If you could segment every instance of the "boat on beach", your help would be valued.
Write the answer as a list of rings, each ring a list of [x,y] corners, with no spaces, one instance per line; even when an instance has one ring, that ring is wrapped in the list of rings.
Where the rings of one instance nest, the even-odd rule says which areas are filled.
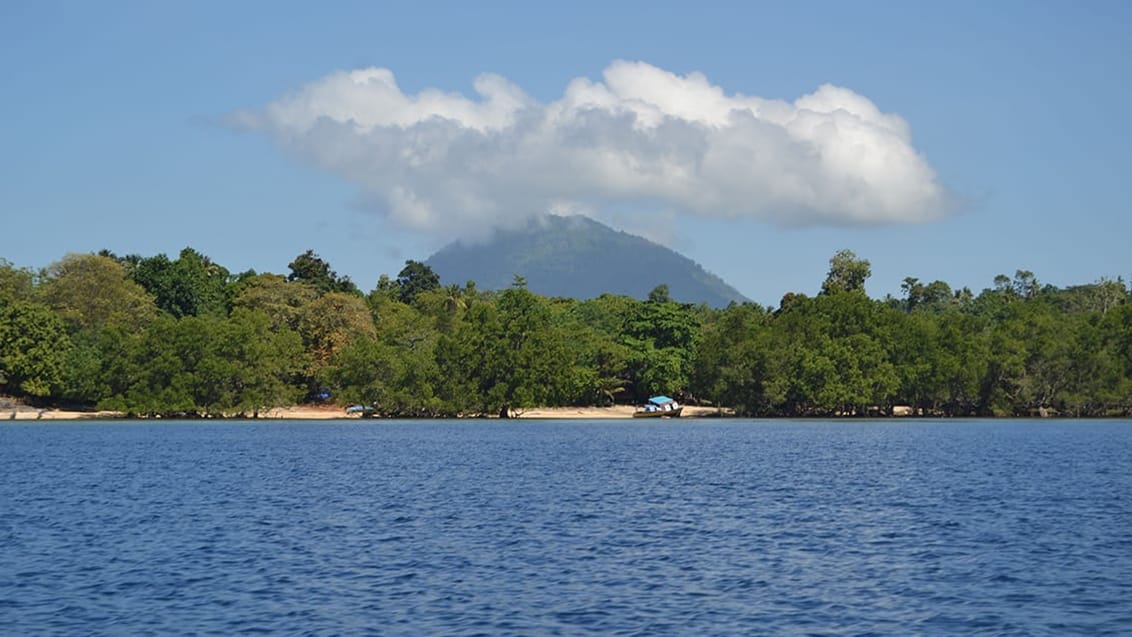
[[[666,396],[655,396],[649,399],[647,403],[636,410],[633,415],[634,418],[676,418],[680,416],[683,406],[678,404],[675,400]]]
[[[367,405],[356,404],[347,407],[345,411],[347,415],[357,415],[366,418],[370,418],[376,416],[376,411],[374,407]]]

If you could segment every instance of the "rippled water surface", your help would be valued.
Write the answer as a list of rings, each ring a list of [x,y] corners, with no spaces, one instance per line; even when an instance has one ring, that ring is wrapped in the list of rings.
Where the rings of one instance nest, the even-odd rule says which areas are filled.
[[[1132,422],[792,422],[686,421],[643,424],[635,421],[455,422],[0,424],[0,632],[7,634],[375,634],[387,635],[1086,634],[1132,634]]]

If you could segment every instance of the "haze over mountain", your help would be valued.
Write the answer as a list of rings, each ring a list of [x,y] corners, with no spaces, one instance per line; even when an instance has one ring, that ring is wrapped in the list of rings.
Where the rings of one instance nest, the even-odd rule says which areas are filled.
[[[468,244],[453,242],[432,255],[426,262],[446,284],[474,281],[482,289],[505,289],[513,283],[516,274],[524,277],[530,290],[542,295],[586,299],[609,293],[644,299],[659,283],[668,285],[671,298],[680,302],[703,303],[717,308],[748,299],[717,276],[706,271],[700,265],[670,249],[638,236],[618,231],[586,217],[549,215],[533,220],[518,230],[499,230],[487,242]]]

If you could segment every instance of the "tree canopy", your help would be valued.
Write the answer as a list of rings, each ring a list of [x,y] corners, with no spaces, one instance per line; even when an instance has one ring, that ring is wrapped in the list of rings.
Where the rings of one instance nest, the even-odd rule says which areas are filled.
[[[140,329],[156,316],[155,300],[144,288],[133,281],[121,264],[109,257],[87,254],[71,254],[47,267],[39,290],[45,302],[52,306],[62,319],[77,329],[97,329],[117,325],[132,329]]]
[[[822,294],[830,294],[841,292],[856,292],[865,293],[864,283],[871,275],[871,263],[867,260],[858,258],[851,250],[844,249],[836,252],[830,260],[830,268],[826,279],[822,285]]]
[[[1034,273],[1020,268],[1013,276],[999,275],[979,294],[941,282],[905,277],[900,298],[870,299],[864,292],[871,265],[846,249],[835,254],[819,295],[787,293],[776,308],[744,303],[718,309],[675,302],[661,283],[643,301],[610,293],[585,301],[538,296],[520,279],[503,292],[481,292],[474,283],[442,286],[427,264],[409,260],[395,279],[384,275],[366,296],[310,250],[290,264],[291,275],[249,272],[237,276],[189,247],[172,260],[164,256],[67,255],[38,274],[0,259],[0,393],[44,404],[67,402],[143,415],[254,415],[304,399],[366,404],[389,416],[507,416],[535,406],[634,404],[659,393],[685,401],[728,406],[743,416],[881,415],[902,408],[924,416],[1132,415],[1132,304],[1124,279],[1110,278],[1062,289],[1042,284]]]
[[[300,281],[310,284],[320,293],[337,292],[360,296],[360,292],[354,283],[347,276],[340,276],[332,269],[330,265],[309,249],[302,254],[298,256],[288,265],[290,273],[287,277],[288,281]]]
[[[419,294],[440,288],[440,278],[428,265],[418,261],[408,260],[398,275],[396,282],[400,301],[407,304],[412,304]]]

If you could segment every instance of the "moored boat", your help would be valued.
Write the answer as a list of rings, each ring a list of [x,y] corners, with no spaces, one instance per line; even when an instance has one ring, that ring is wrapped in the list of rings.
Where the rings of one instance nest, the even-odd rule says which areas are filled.
[[[649,399],[647,403],[636,410],[633,415],[634,418],[675,418],[680,416],[683,406],[678,404],[675,400],[666,396],[656,396]]]
[[[356,404],[347,407],[345,411],[347,415],[358,415],[364,418],[374,417],[376,414],[375,408],[369,405]]]

